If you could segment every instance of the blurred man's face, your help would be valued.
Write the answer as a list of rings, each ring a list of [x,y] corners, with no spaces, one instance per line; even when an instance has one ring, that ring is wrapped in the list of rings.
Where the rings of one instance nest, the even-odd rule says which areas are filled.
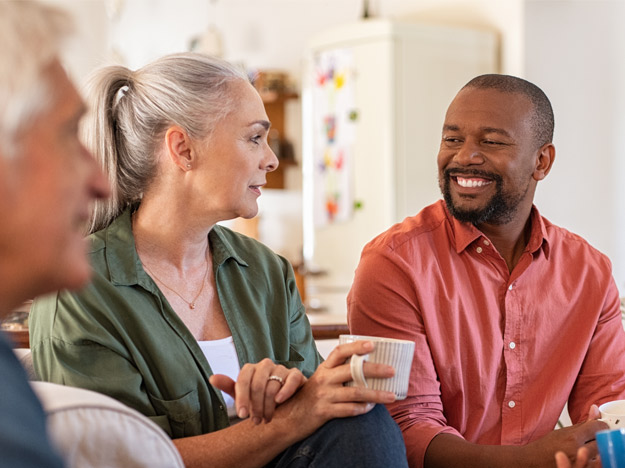
[[[1,162],[0,210],[3,225],[0,236],[0,250],[3,254],[5,265],[8,259],[4,252],[18,265],[25,266],[28,274],[22,281],[28,284],[28,293],[34,295],[62,288],[76,288],[85,284],[90,276],[90,267],[86,254],[87,245],[83,235],[92,199],[109,196],[108,184],[96,161],[78,139],[78,124],[85,110],[82,100],[60,64],[55,61],[45,71],[51,85],[52,103],[49,108],[26,125],[23,133],[18,138],[18,154],[13,158]]]

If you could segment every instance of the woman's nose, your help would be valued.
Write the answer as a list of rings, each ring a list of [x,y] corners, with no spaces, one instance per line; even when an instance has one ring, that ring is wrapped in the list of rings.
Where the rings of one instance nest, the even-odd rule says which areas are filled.
[[[277,157],[269,145],[267,145],[266,155],[262,162],[262,168],[268,172],[272,172],[272,171],[276,170],[279,165],[279,161]]]

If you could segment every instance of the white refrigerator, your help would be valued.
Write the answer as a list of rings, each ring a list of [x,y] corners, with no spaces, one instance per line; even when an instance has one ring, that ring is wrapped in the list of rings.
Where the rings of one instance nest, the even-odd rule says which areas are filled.
[[[345,299],[364,245],[375,236],[439,198],[436,161],[445,111],[456,92],[471,78],[480,74],[497,72],[499,60],[498,37],[494,31],[378,19],[370,19],[329,30],[314,37],[306,54],[302,96],[303,148],[304,261],[310,271],[320,272],[307,277],[307,296],[311,310],[320,307],[339,319],[346,314]]]

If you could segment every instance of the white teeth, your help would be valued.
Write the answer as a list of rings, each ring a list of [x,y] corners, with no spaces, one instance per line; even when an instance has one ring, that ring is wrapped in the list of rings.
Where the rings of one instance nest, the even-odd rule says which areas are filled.
[[[469,188],[476,187],[481,187],[487,185],[491,183],[491,181],[487,181],[480,179],[467,179],[459,177],[456,177],[457,181],[460,186]]]

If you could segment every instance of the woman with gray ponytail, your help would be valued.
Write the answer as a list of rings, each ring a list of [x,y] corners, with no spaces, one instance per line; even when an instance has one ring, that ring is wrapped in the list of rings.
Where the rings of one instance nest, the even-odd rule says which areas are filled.
[[[346,360],[353,354],[369,353],[373,344],[364,341],[338,346],[323,363],[316,349],[289,262],[260,243],[217,224],[221,220],[254,217],[267,173],[279,165],[266,140],[270,125],[260,97],[242,72],[225,62],[197,54],[168,55],[134,72],[122,67],[106,67],[95,74],[90,84],[90,110],[84,139],[107,173],[114,194],[109,200],[96,202],[90,226],[91,261],[95,271],[91,284],[79,293],[65,292],[36,300],[31,313],[31,344],[35,368],[40,378],[103,392],[147,415],[173,438],[187,466],[244,467],[281,466],[370,467],[406,467],[405,452],[400,431],[381,404],[394,401],[393,393],[343,386],[351,377]],[[365,372],[370,377],[389,377],[394,373],[391,367],[370,364]]]

